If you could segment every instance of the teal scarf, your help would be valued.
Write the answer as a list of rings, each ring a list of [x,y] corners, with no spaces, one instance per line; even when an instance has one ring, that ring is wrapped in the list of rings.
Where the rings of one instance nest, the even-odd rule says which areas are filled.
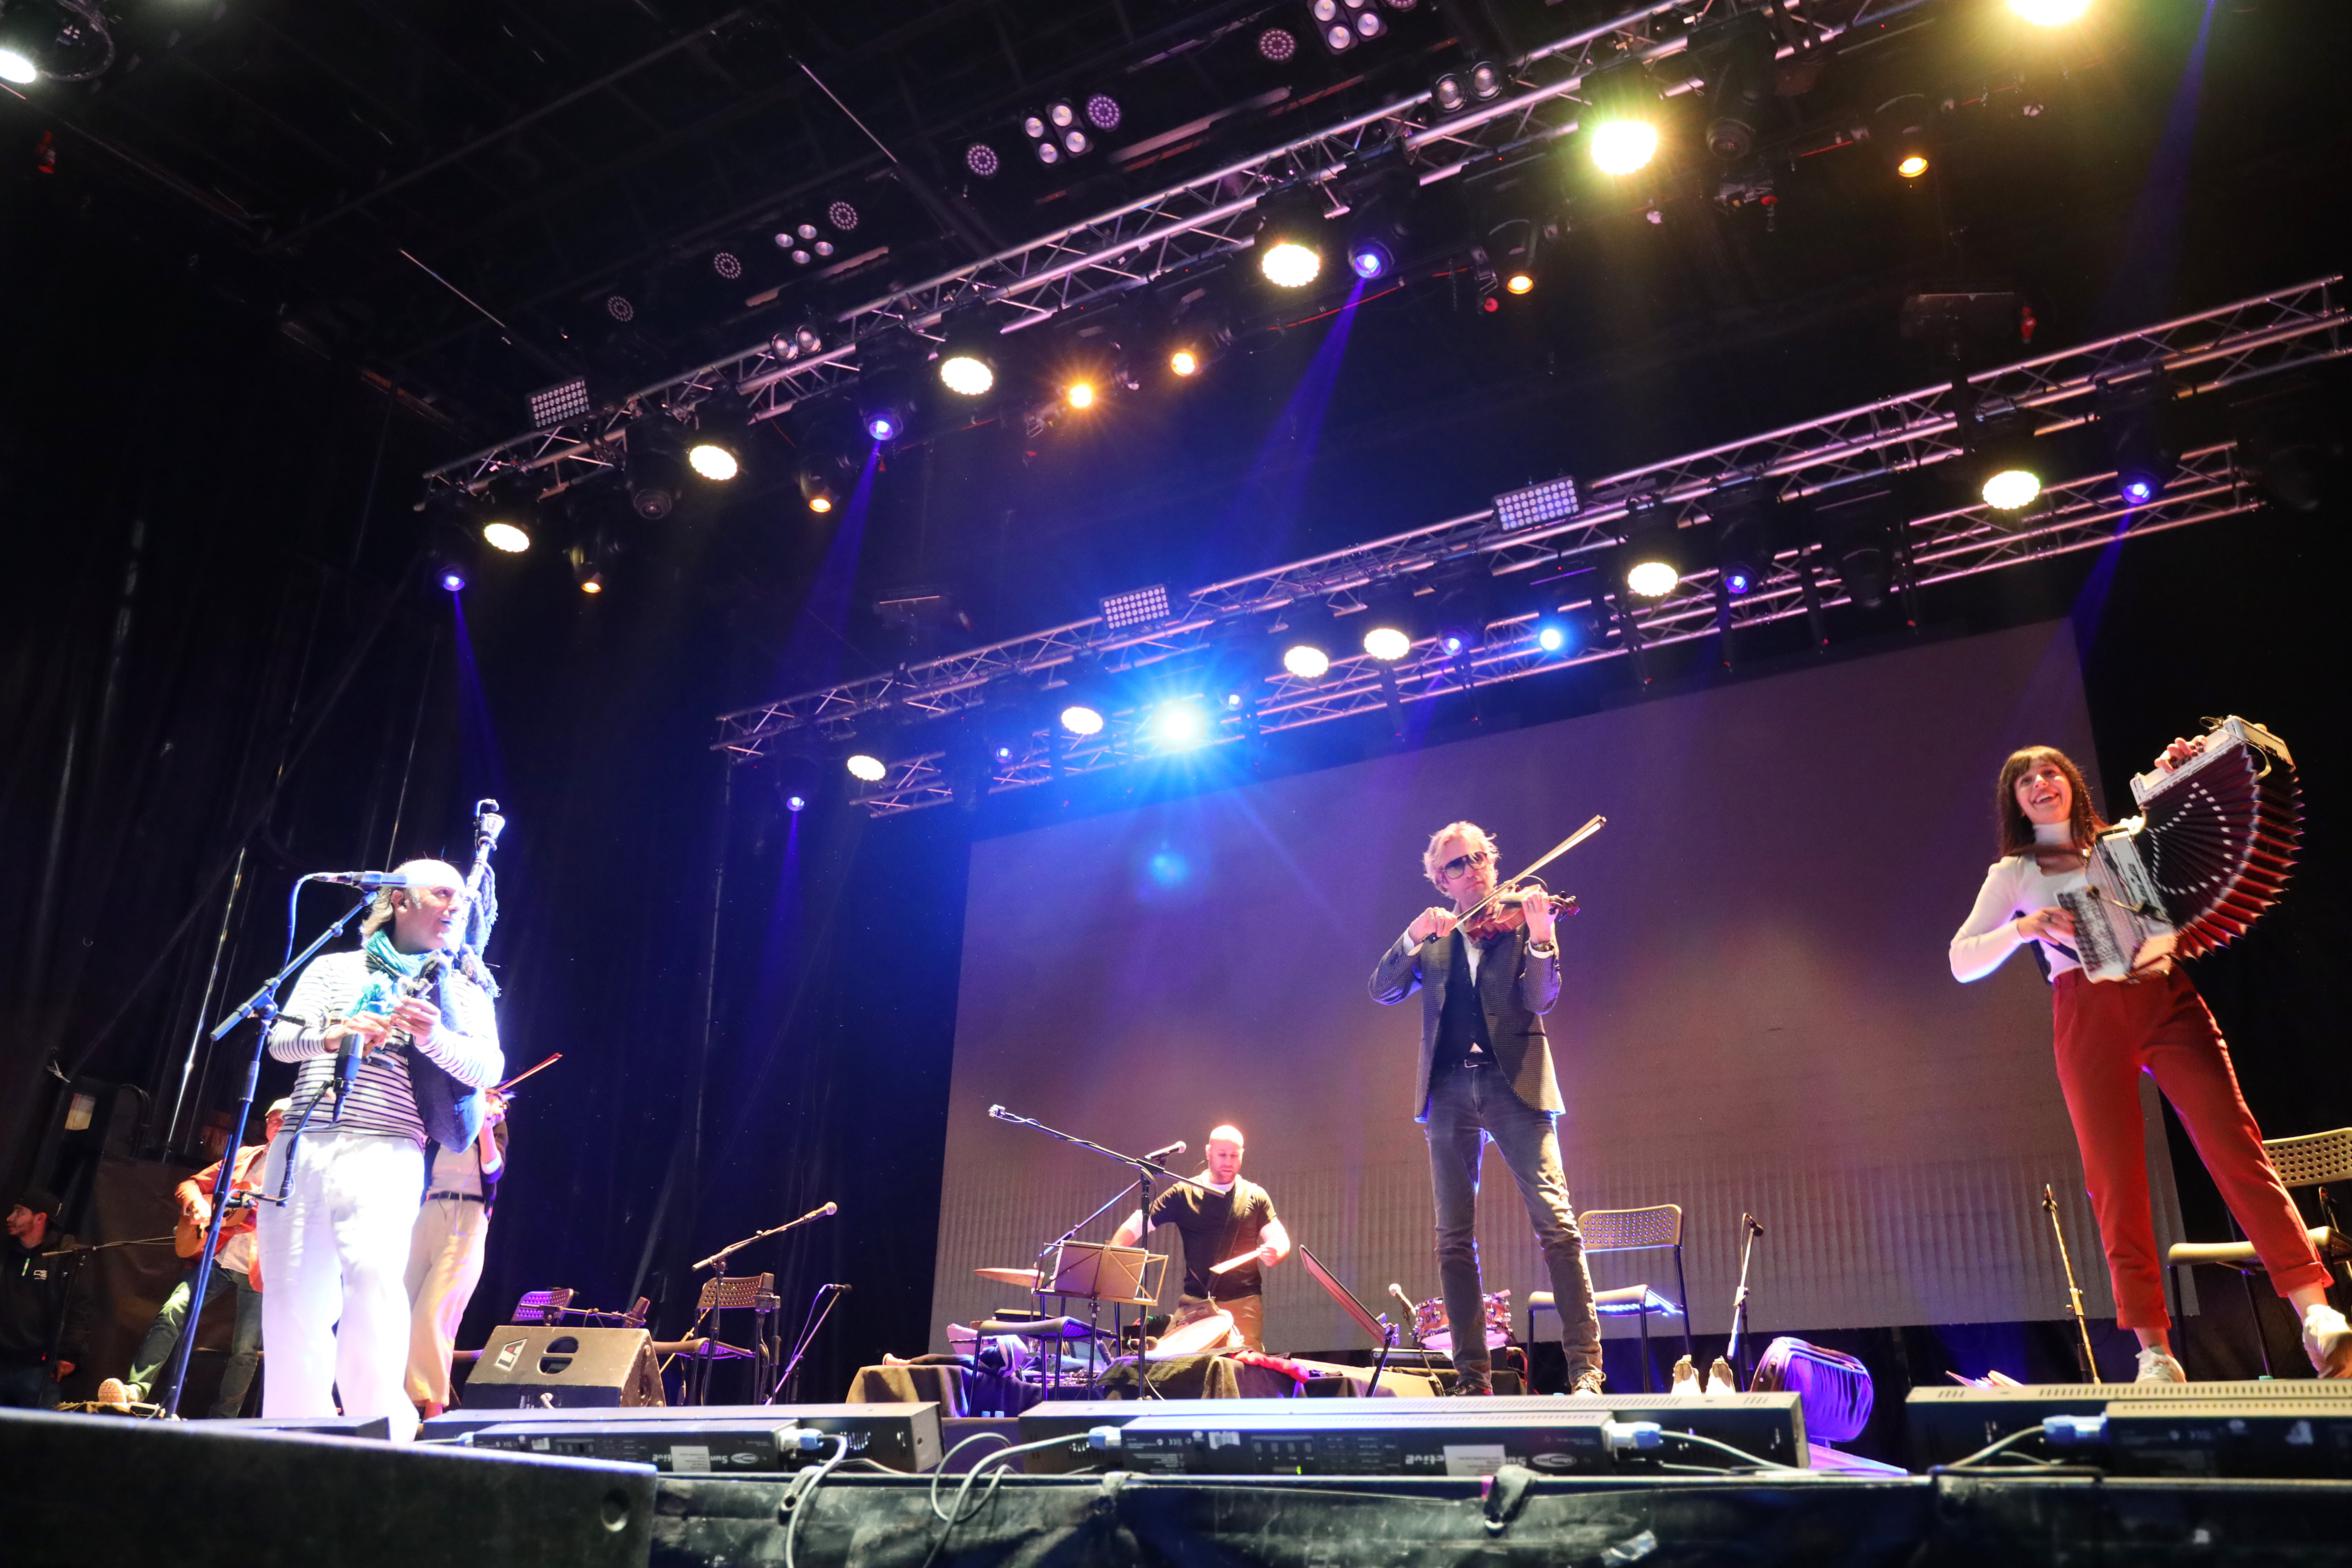
[[[424,953],[405,953],[396,948],[387,929],[380,929],[366,938],[364,947],[369,975],[368,984],[352,1007],[352,1013],[388,1014],[393,1006],[399,985],[421,973],[430,954]]]

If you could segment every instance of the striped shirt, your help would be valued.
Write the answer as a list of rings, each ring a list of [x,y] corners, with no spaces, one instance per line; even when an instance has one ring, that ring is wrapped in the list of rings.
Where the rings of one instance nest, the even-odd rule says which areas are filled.
[[[363,949],[321,956],[303,971],[285,1008],[287,1017],[272,1030],[268,1052],[274,1059],[302,1063],[292,1095],[295,1117],[334,1080],[338,1058],[323,1037],[331,1023],[351,1014],[379,976],[371,974]],[[359,1067],[339,1120],[331,1122],[332,1101],[322,1102],[310,1125],[313,1130],[333,1125],[358,1133],[403,1137],[421,1147],[428,1141],[410,1082],[409,1055],[416,1047],[386,1046],[372,1050]],[[505,1067],[492,1002],[476,984],[452,969],[440,988],[446,1012],[422,1054],[469,1088],[484,1088],[497,1081]]]

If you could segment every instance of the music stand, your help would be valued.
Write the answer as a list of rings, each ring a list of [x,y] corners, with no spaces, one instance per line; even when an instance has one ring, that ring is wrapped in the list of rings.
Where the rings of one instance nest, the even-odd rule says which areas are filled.
[[[1395,1345],[1397,1329],[1370,1312],[1321,1262],[1305,1245],[1299,1244],[1295,1249],[1306,1271],[1356,1323],[1366,1334],[1380,1344],[1380,1352],[1367,1390],[1367,1394],[1377,1394],[1387,1363]]]
[[[1143,1309],[1155,1304],[1163,1282],[1167,1258],[1142,1248],[1064,1240],[1054,1249],[1051,1267],[1041,1271],[1040,1295],[1051,1295],[1061,1300],[1080,1299],[1090,1302],[1089,1327],[1094,1331],[1101,1303],[1112,1304],[1114,1316],[1112,1335],[1114,1347],[1121,1341],[1122,1308],[1128,1304]],[[1088,1383],[1095,1381],[1099,1332],[1089,1332]],[[1057,1351],[1054,1386],[1058,1386],[1060,1367]]]

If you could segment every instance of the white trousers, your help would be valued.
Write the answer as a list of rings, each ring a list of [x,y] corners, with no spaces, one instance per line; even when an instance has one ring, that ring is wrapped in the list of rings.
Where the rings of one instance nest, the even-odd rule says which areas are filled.
[[[405,1285],[412,1310],[405,1390],[411,1402],[449,1405],[453,1357],[459,1326],[482,1273],[489,1216],[481,1203],[452,1199],[428,1199],[418,1213],[411,1237]]]
[[[259,1207],[258,1238],[264,1283],[265,1418],[333,1415],[339,1390],[343,1415],[361,1419],[388,1417],[394,1440],[413,1440],[420,1420],[403,1387],[410,1318],[403,1272],[424,1178],[423,1150],[405,1139],[312,1127],[300,1138],[286,1204]],[[285,1166],[286,1138],[271,1144],[262,1190],[274,1194]]]

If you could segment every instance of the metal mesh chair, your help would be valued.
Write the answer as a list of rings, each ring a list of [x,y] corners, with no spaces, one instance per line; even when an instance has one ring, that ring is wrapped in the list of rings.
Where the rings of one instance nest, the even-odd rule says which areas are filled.
[[[2341,1277],[2352,1280],[2352,1239],[2339,1224],[2329,1187],[2352,1183],[2352,1127],[2264,1141],[2263,1148],[2284,1185],[2291,1191],[2310,1187],[2326,1223],[2306,1228],[2318,1257]],[[2166,1250],[2167,1280],[2173,1291],[2173,1320],[2180,1321],[2179,1271],[2200,1266],[2226,1266],[2238,1272],[2257,1325],[2257,1345],[2265,1375],[2272,1374],[2267,1337],[2259,1332],[2260,1297],[2253,1280],[2264,1268],[2252,1243],[2242,1238],[2216,1243],[2180,1242]]]
[[[1632,1209],[1589,1211],[1578,1217],[1586,1254],[1659,1250],[1672,1250],[1677,1294],[1670,1300],[1646,1282],[1594,1291],[1595,1311],[1604,1316],[1636,1315],[1639,1320],[1644,1393],[1654,1391],[1649,1323],[1652,1316],[1681,1318],[1685,1356],[1693,1354],[1687,1311],[1682,1304],[1688,1297],[1682,1254],[1683,1211],[1678,1204],[1664,1204]],[[1528,1340],[1535,1340],[1534,1318],[1537,1310],[1558,1310],[1553,1291],[1533,1291],[1528,1294]]]

